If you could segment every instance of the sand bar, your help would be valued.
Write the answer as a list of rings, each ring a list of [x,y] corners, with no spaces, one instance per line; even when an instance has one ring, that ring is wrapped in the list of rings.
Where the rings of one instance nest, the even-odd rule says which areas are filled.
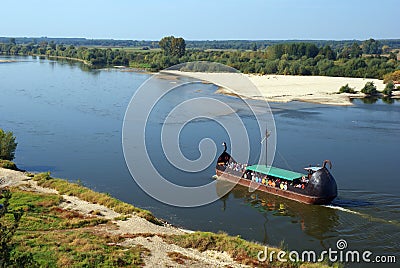
[[[4,60],[0,59],[0,63],[7,63],[18,62],[15,60]]]
[[[186,76],[210,82],[221,87],[217,92],[223,94],[236,94],[242,97],[252,99],[264,99],[273,102],[281,102],[300,101],[317,103],[335,105],[352,105],[350,98],[364,97],[365,95],[361,93],[353,94],[337,94],[340,87],[347,84],[355,90],[360,91],[368,81],[374,82],[378,91],[382,91],[384,88],[383,80],[359,78],[312,76],[271,75],[260,75],[232,73],[212,73],[192,72],[170,71],[162,71],[176,75]],[[247,78],[252,83],[246,82],[242,82],[243,78]],[[256,87],[251,87],[251,83]]]

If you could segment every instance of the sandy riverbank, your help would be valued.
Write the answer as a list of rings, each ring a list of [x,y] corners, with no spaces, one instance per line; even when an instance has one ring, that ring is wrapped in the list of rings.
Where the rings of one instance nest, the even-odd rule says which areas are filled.
[[[139,245],[150,251],[144,258],[145,267],[186,267],[190,266],[197,267],[248,267],[237,262],[226,252],[222,252],[211,250],[201,251],[194,249],[181,247],[177,245],[168,243],[162,238],[169,235],[183,235],[192,232],[169,225],[162,226],[154,224],[135,214],[124,215],[125,219],[118,220],[122,215],[114,210],[99,204],[91,203],[83,200],[75,196],[67,195],[61,195],[63,201],[58,205],[61,209],[78,212],[83,217],[97,217],[111,221],[113,225],[94,226],[94,231],[107,233],[110,235],[117,235],[126,237],[128,238],[119,245],[128,248],[132,246]],[[24,172],[0,168],[0,190],[5,187],[17,187],[21,190],[25,191],[45,194],[60,195],[57,190],[50,188],[42,187],[26,173]],[[172,251],[182,257],[187,262],[177,263],[168,256]],[[94,215],[93,211],[98,211]]]
[[[0,58],[0,63],[7,63],[18,62],[15,60],[1,60]]]
[[[337,94],[341,86],[348,84],[357,91],[360,91],[366,83],[372,81],[376,86],[378,91],[382,91],[385,86],[382,80],[373,79],[338,77],[312,76],[261,75],[230,73],[211,73],[191,72],[169,71],[162,71],[171,74],[191,77],[213,83],[221,87],[217,92],[223,94],[232,94],[232,88],[234,93],[242,97],[252,99],[265,99],[272,102],[281,102],[300,101],[317,103],[335,105],[351,105],[350,98],[364,97],[363,93],[353,94]],[[247,78],[249,82],[245,83],[242,82],[243,78]],[[247,86],[252,83],[256,88]]]

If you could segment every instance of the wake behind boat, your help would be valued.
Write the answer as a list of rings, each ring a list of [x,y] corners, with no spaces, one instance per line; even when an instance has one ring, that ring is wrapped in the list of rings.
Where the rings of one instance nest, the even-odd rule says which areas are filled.
[[[325,160],[322,166],[311,166],[304,168],[307,174],[299,173],[271,166],[263,165],[254,165],[242,164],[235,161],[227,151],[226,143],[223,143],[225,149],[218,159],[216,170],[217,179],[224,180],[239,184],[246,187],[253,187],[257,190],[269,193],[304,203],[311,204],[329,204],[337,195],[337,186],[335,180],[326,166],[328,163],[331,169],[332,165],[329,160]]]

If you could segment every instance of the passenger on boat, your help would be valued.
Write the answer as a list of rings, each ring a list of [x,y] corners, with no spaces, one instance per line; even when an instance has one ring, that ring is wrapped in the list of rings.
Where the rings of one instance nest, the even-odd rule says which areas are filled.
[[[296,184],[294,187],[296,188],[305,189],[305,185],[303,184]]]
[[[301,182],[306,183],[308,183],[310,181],[304,177],[306,176],[304,176],[301,178]]]
[[[235,162],[228,162],[230,163],[226,163],[226,167],[236,172],[245,172],[246,170],[247,165],[245,164],[243,164]]]

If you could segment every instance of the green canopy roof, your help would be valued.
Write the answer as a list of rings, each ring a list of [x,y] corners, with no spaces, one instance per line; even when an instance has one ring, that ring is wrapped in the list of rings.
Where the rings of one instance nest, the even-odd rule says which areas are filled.
[[[304,174],[291,171],[274,167],[270,166],[262,165],[251,165],[253,166],[249,166],[245,169],[252,171],[258,172],[266,175],[275,177],[283,179],[292,181],[296,179],[300,178],[305,175]]]

